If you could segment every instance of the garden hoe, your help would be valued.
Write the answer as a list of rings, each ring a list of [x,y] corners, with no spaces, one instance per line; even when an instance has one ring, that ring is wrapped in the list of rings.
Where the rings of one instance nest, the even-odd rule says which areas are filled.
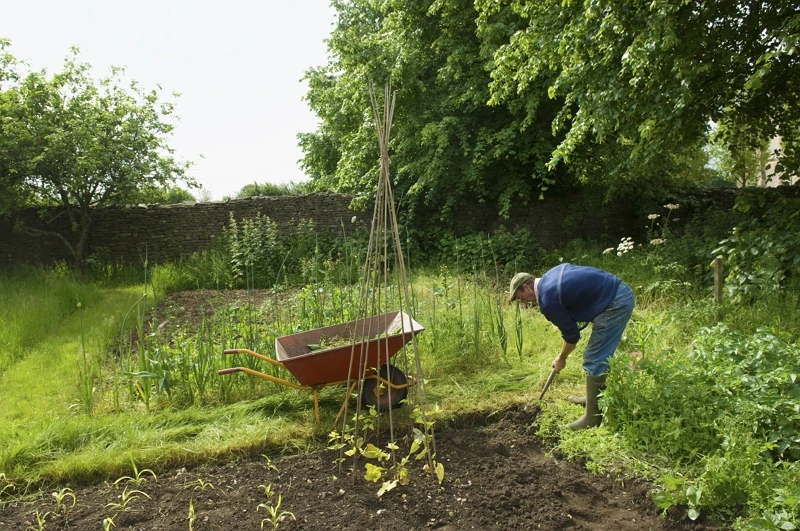
[[[541,393],[539,396],[539,400],[541,400],[545,394],[552,382],[554,378],[557,373],[556,369],[552,369],[550,374],[545,383]]]

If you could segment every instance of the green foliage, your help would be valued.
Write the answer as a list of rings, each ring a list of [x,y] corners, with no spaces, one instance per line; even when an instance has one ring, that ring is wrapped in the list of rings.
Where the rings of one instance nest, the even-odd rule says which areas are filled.
[[[255,218],[239,220],[232,216],[223,233],[213,241],[210,249],[182,260],[179,264],[163,264],[153,268],[154,283],[170,290],[192,289],[255,288],[271,288],[277,286],[296,286],[305,283],[325,280],[341,284],[351,284],[361,277],[362,257],[366,255],[367,235],[362,229],[352,230],[342,225],[341,231],[319,230],[308,220],[294,221],[279,230],[275,223],[266,216],[259,215]]]
[[[651,480],[663,489],[655,501],[663,508],[682,504],[691,518],[709,510],[733,519],[738,529],[787,528],[798,523],[798,495],[791,487],[800,483],[798,424],[798,314],[797,282],[787,282],[778,296],[760,297],[752,304],[714,305],[706,273],[687,265],[695,262],[705,267],[730,217],[720,214],[709,227],[691,226],[683,236],[664,223],[667,212],[650,225],[656,237],[667,236],[664,245],[637,244],[620,256],[578,241],[540,260],[554,264],[560,259],[604,268],[622,277],[636,292],[637,307],[614,362],[602,403],[607,419],[599,429],[573,433],[563,425],[580,414],[577,407],[558,398],[577,391],[582,380],[578,362],[566,368],[554,383],[539,415],[540,433],[571,457],[589,456],[588,465],[594,471],[625,468]],[[130,472],[130,459],[154,469],[164,463],[190,463],[244,449],[270,452],[291,436],[316,437],[309,395],[241,374],[218,377],[220,367],[247,367],[288,379],[287,372],[245,355],[222,356],[224,348],[246,347],[272,358],[275,337],[347,320],[358,310],[358,289],[346,279],[358,277],[357,248],[311,236],[294,242],[299,252],[284,259],[294,270],[262,298],[231,299],[201,307],[199,324],[193,328],[175,326],[178,308],[164,308],[148,322],[137,310],[133,331],[127,329],[112,356],[106,340],[87,340],[87,352],[101,361],[104,378],[97,380],[97,400],[93,416],[74,414],[54,418],[25,402],[25,420],[0,436],[0,466],[15,483],[40,477],[90,479],[101,473],[114,478]],[[536,311],[497,302],[505,293],[508,275],[494,259],[495,241],[473,236],[454,246],[450,262],[412,276],[414,317],[427,328],[418,338],[430,400],[448,415],[469,409],[495,412],[500,406],[537,396],[561,339]],[[74,394],[76,344],[81,332],[75,325],[68,334],[47,332],[67,344],[69,373],[64,386],[50,368],[58,356],[49,356],[38,375],[59,398],[29,400],[59,408],[64,395]],[[400,484],[402,470],[384,456],[397,449],[353,439],[373,467],[360,468],[384,493]],[[213,277],[196,262],[191,270],[188,262],[155,267],[147,286],[157,286],[157,294],[169,287],[194,285]],[[322,423],[329,423],[341,403],[340,388],[320,392]],[[15,401],[16,364],[7,373],[0,396],[8,411],[21,411]],[[91,328],[104,323],[88,302],[81,296]],[[125,301],[122,315],[142,293],[138,286]],[[219,251],[220,271],[230,271],[230,257]],[[29,378],[23,388],[27,396],[41,396]],[[0,474],[0,489],[11,495],[11,484]],[[391,286],[385,303],[395,304],[396,287]],[[697,331],[716,322],[724,314],[725,325]],[[509,334],[517,355],[507,356]],[[509,250],[525,243],[509,237]],[[118,335],[123,316],[111,320]],[[69,311],[74,311],[74,294],[66,297]],[[789,334],[767,331],[767,325],[786,330]],[[301,288],[283,289],[289,278]],[[58,331],[65,317],[53,319]]]
[[[29,205],[60,205],[70,220],[74,234],[61,238],[74,257],[76,267],[81,268],[94,210],[104,206],[125,204],[183,179],[192,186],[195,182],[184,174],[189,165],[177,161],[167,141],[175,126],[170,122],[174,113],[173,103],[162,101],[159,90],[144,90],[136,82],[124,79],[124,69],[112,68],[109,76],[97,81],[92,78],[90,65],[78,62],[78,50],[73,48],[61,71],[49,77],[45,71],[31,72],[0,93],[3,119],[0,129],[0,144],[3,148],[3,172],[11,176],[11,181],[0,180],[2,195],[15,188],[22,189],[9,197],[15,198],[14,208]]]
[[[191,192],[179,186],[166,186],[162,187],[149,187],[138,190],[136,193],[132,194],[128,201],[132,204],[161,205],[172,205],[187,202],[195,202],[196,198]]]
[[[730,331],[723,325],[711,329],[702,330],[695,342],[691,357],[695,365],[702,368],[699,377],[714,384],[709,385],[714,396],[711,406],[719,411],[727,411],[741,422],[750,423],[755,436],[766,443],[763,449],[768,449],[776,459],[800,460],[800,435],[796,429],[800,416],[797,405],[800,400],[800,350],[784,338],[764,329],[748,335]]]
[[[76,296],[85,304],[95,303],[100,297],[100,291],[96,285],[83,283],[71,273],[65,265],[50,269],[40,268],[25,268],[0,273],[0,321],[3,325],[0,329],[0,373],[29,354],[39,340],[47,336],[54,322],[58,322],[76,311]]]
[[[231,211],[229,224],[226,228],[226,234],[231,263],[231,268],[234,279],[240,282],[246,279],[248,285],[254,285],[257,277],[260,285],[268,285],[269,281],[275,278],[281,265],[282,259],[278,243],[278,232],[277,225],[267,217],[263,217],[259,214],[254,218],[237,221]]]
[[[709,145],[709,150],[714,167],[718,170],[719,176],[723,181],[739,187],[754,186],[764,186],[762,179],[766,177],[767,170],[774,169],[774,164],[770,168],[770,158],[769,143],[768,139],[757,142],[754,147],[743,132],[730,131],[729,127],[717,125],[712,133]]]
[[[315,132],[298,135],[303,152],[302,169],[311,176],[314,189],[354,193],[362,202],[375,193],[379,160],[367,89],[368,81],[380,86],[390,80],[397,94],[391,144],[393,185],[396,197],[402,198],[404,211],[418,218],[449,219],[464,199],[484,200],[505,215],[514,202],[527,202],[532,196],[572,182],[566,172],[549,170],[543,165],[556,145],[548,124],[553,117],[552,105],[544,104],[538,107],[542,117],[529,121],[525,105],[487,106],[493,52],[514,30],[519,18],[507,9],[495,19],[497,25],[479,35],[476,31],[476,9],[471,0],[373,2],[368,0],[332,2],[338,18],[328,41],[329,63],[306,72],[309,89],[306,99],[321,123]]]
[[[307,193],[308,185],[305,183],[296,183],[292,182],[277,184],[267,182],[263,183],[254,182],[243,187],[232,197],[224,196],[222,200],[241,199],[250,197],[267,196],[276,196],[297,195]]]
[[[797,107],[785,104],[798,98],[798,68],[794,56],[800,36],[800,26],[792,0],[769,2],[746,0],[721,5],[671,0],[656,3],[619,0],[600,3],[547,0],[533,3],[521,0],[501,2],[483,0],[476,3],[479,14],[479,32],[494,26],[493,17],[509,8],[524,21],[493,54],[492,103],[523,101],[530,121],[540,119],[537,109],[548,101],[555,101],[559,112],[551,121],[554,131],[564,133],[550,160],[550,168],[563,160],[588,179],[607,174],[616,183],[651,172],[662,173],[702,145],[710,122],[715,122],[743,137],[751,148],[776,136],[793,138],[800,117]],[[787,170],[798,167],[792,153],[784,152],[782,164]]]
[[[739,506],[769,507],[773,488],[777,488],[785,475],[774,470],[793,470],[800,455],[800,438],[796,429],[800,416],[797,406],[800,395],[800,349],[787,339],[762,328],[750,335],[730,330],[725,324],[699,331],[690,352],[662,351],[645,357],[632,365],[616,362],[609,378],[603,402],[606,426],[622,435],[632,447],[693,471],[696,476],[692,481],[665,478],[665,491],[655,500],[664,508],[677,503],[687,503],[696,516],[699,508],[714,509]]]
[[[550,257],[550,253],[545,251],[527,229],[517,229],[512,232],[502,226],[490,234],[478,232],[456,235],[451,231],[432,227],[417,235],[420,247],[414,250],[414,255],[424,256],[427,264],[447,264],[458,267],[459,271],[491,271],[499,274],[502,270],[504,277],[506,272],[514,269],[545,264]]]
[[[139,487],[145,483],[149,479],[145,476],[149,475],[154,480],[158,480],[155,474],[152,470],[148,469],[139,470],[135,462],[131,459],[131,464],[134,476],[124,476],[117,479],[113,484],[116,488],[120,482],[125,482],[133,485]]]
[[[766,193],[744,193],[738,196],[736,208],[741,212],[753,215],[732,229],[728,237],[722,240],[713,255],[723,255],[728,267],[726,286],[735,301],[751,301],[758,297],[775,293],[784,288],[789,280],[800,277],[800,248],[797,243],[797,236],[800,232],[800,199],[778,196],[770,205],[766,205],[767,197]]]
[[[276,501],[274,503],[270,500],[266,503],[262,503],[257,506],[257,510],[264,509],[270,517],[261,521],[261,529],[263,529],[265,522],[269,522],[273,529],[278,529],[279,525],[287,518],[294,520],[296,519],[292,512],[280,509],[282,502],[282,495],[278,494]]]

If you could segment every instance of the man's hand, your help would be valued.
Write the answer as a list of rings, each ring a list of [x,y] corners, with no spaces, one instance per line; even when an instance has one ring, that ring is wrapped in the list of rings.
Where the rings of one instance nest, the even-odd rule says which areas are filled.
[[[554,360],[552,364],[552,367],[556,372],[557,373],[564,369],[566,365],[566,359],[559,355]]]
[[[572,344],[565,341],[562,346],[561,352],[558,355],[553,362],[552,367],[557,373],[559,372],[566,366],[566,362],[569,355],[575,348],[577,344]]]

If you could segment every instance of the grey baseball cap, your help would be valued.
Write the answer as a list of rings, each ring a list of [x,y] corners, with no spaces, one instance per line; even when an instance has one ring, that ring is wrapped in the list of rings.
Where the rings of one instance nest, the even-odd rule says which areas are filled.
[[[524,284],[535,277],[527,273],[521,272],[515,275],[512,279],[510,283],[509,292],[509,302],[513,302],[516,297],[516,291]]]

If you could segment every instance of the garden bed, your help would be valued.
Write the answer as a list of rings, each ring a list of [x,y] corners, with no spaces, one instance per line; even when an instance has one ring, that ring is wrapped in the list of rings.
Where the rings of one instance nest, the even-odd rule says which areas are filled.
[[[537,529],[636,530],[719,529],[706,521],[690,522],[679,510],[664,517],[651,501],[649,484],[616,477],[591,475],[582,465],[547,456],[540,441],[533,432],[536,409],[519,407],[485,416],[473,416],[435,434],[438,459],[445,466],[445,478],[442,484],[414,467],[410,484],[377,496],[378,485],[363,479],[363,463],[357,475],[345,469],[353,464],[348,457],[341,473],[335,461],[339,452],[327,450],[309,454],[273,456],[270,461],[261,456],[244,456],[211,462],[195,468],[159,473],[156,480],[144,472],[145,482],[138,485],[121,480],[116,487],[111,482],[74,489],[77,504],[66,514],[56,515],[56,502],[49,491],[5,505],[0,512],[0,529],[20,530],[36,523],[36,510],[41,515],[48,512],[45,529],[103,529],[103,520],[116,511],[106,504],[120,503],[123,489],[138,490],[147,494],[129,502],[129,510],[114,517],[116,529],[155,530],[189,529],[189,505],[194,506],[193,530],[255,530],[269,514],[257,506],[268,501],[263,486],[270,486],[272,504],[281,496],[279,512],[290,511],[296,520],[286,517],[279,525],[279,529],[328,530],[400,530]],[[272,529],[271,521],[264,521],[264,529]]]

